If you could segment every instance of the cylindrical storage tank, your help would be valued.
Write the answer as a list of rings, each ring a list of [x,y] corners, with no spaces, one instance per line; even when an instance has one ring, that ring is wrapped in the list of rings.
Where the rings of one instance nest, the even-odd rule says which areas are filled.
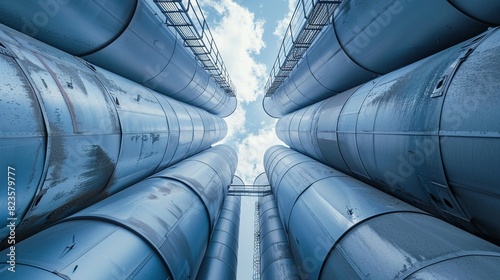
[[[107,0],[99,2],[91,1],[52,0],[44,1],[30,0],[18,3],[6,0],[1,0],[0,5],[0,22],[25,34],[71,54],[79,56],[95,52],[105,47],[116,39],[126,29],[133,17],[138,0],[126,1]]]
[[[491,17],[482,12],[478,12],[478,20],[472,18],[466,13],[480,5],[462,5],[460,10],[446,0],[409,1],[405,0],[377,0],[373,1],[351,0],[342,2],[337,8],[333,17],[333,23],[325,28],[286,80],[276,91],[263,99],[263,107],[270,116],[279,117],[368,81],[378,75],[388,73],[481,33],[491,24],[484,23]],[[486,0],[487,4],[498,9],[498,1]]]
[[[20,279],[60,279],[127,279],[188,279],[196,276],[209,241],[212,218],[198,190],[205,188],[225,190],[230,182],[208,177],[218,177],[217,173],[210,174],[206,172],[194,174],[189,169],[182,172],[190,177],[192,182],[198,183],[197,190],[173,178],[166,176],[153,176],[102,201],[17,244],[15,250],[15,274],[8,274],[9,263],[0,265],[0,278],[14,275]],[[226,156],[229,146],[219,146],[193,157],[201,162],[212,164],[212,160],[221,165],[202,168],[205,169],[224,170],[237,163],[233,159],[228,160]],[[223,191],[211,192],[222,201]],[[219,182],[219,186],[203,184],[213,180]],[[4,254],[10,253],[8,248]]]
[[[205,279],[209,280],[214,279],[219,279],[236,280],[239,232],[241,199],[239,196],[226,196],[223,207],[214,230],[211,235],[210,241],[202,263],[197,275],[196,279],[201,280]]]
[[[17,203],[14,212],[2,214],[16,219],[16,237],[18,241],[49,225],[141,180],[157,171],[208,148],[226,135],[227,127],[224,120],[203,110],[154,92],[138,84],[106,71],[1,25],[0,30],[0,49],[1,69],[5,82],[0,88],[2,115],[7,121],[0,123],[2,160],[3,168],[19,172],[18,168],[23,167],[24,171],[11,179],[17,181]],[[8,228],[1,228],[0,239],[4,239],[9,233]],[[9,203],[5,200],[0,206],[7,208]],[[0,247],[6,247],[5,239]]]
[[[221,117],[229,116],[236,109],[236,98],[227,94],[221,87],[210,82],[212,78],[195,59],[193,54],[184,47],[181,39],[177,37],[175,31],[164,24],[161,13],[154,4],[143,0],[122,2],[122,1],[109,0],[99,3],[84,1],[33,1],[15,5],[8,1],[0,1],[0,22],[69,53],[79,56],[101,67],[163,94],[204,109]]]
[[[266,280],[288,280],[292,279],[296,280],[300,279],[291,251],[287,236],[283,228],[279,215],[274,195],[270,194],[259,199],[260,225],[260,240],[261,262],[261,279]]]
[[[500,271],[500,248],[484,240],[429,215],[416,208],[316,161],[312,162],[306,156],[282,146],[273,146],[265,154],[264,161],[268,178],[276,178],[270,180],[274,195],[279,197],[278,206],[290,243],[300,277],[305,279],[400,279],[420,277],[424,276],[441,279],[485,279],[496,278]]]
[[[478,37],[338,95],[326,100],[288,115],[279,120],[277,126],[277,136],[291,147],[374,186],[420,208],[496,243],[500,243],[500,222],[493,213],[500,212],[500,191],[496,185],[500,180],[498,169],[500,165],[500,124],[497,110],[500,106],[500,81],[497,74],[500,70],[500,30],[494,29]]]
[[[226,196],[237,166],[237,154],[229,145],[217,145],[199,154],[184,160],[177,164],[171,167],[159,172],[152,176],[154,178],[169,178],[177,180],[191,187],[200,197],[204,203],[211,218],[211,229],[212,231],[219,216],[224,199]],[[220,189],[220,185],[226,186]]]
[[[72,56],[37,41],[0,24],[0,42],[5,50],[2,55],[3,65],[2,71],[10,71],[1,77],[9,78],[2,90],[2,113],[11,114],[7,119],[14,119],[9,122],[2,122],[0,129],[22,138],[19,144],[29,142],[31,147],[21,146],[23,152],[13,153],[16,149],[9,146],[8,138],[2,138],[2,164],[14,165],[18,182],[29,182],[16,191],[16,214],[11,218],[16,218],[16,239],[20,240],[28,234],[33,234],[34,229],[50,224],[97,201],[100,192],[110,179],[117,164],[121,138],[120,122],[113,102],[94,72]],[[7,236],[6,226],[0,229],[0,240]],[[0,207],[7,209],[8,200],[1,200]],[[36,128],[44,130],[42,134],[32,129]],[[10,61],[11,67],[5,66],[5,61]],[[6,239],[0,247],[6,247]]]

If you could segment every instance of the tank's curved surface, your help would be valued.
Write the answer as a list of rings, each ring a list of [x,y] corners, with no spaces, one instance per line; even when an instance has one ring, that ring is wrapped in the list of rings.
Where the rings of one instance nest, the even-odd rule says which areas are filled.
[[[266,280],[298,280],[300,279],[291,251],[289,242],[280,219],[274,195],[273,194],[259,198],[260,226],[261,275],[261,279]]]
[[[462,5],[460,10],[446,0],[425,1],[381,0],[369,1],[351,0],[342,2],[335,11],[332,24],[325,28],[281,86],[273,93],[263,99],[264,110],[272,117],[279,117],[368,81],[381,74],[385,74],[470,38],[483,32],[490,25],[474,19],[462,12],[478,9],[476,3]],[[498,7],[498,2],[485,0],[485,9],[489,5]],[[486,17],[485,22],[489,18],[482,8],[477,14]]]
[[[213,219],[197,190],[175,179],[164,175],[150,177],[130,187],[67,218],[53,226],[21,242],[16,245],[16,271],[14,275],[6,269],[10,264],[0,264],[0,277],[13,276],[17,279],[168,279],[188,279],[196,276],[209,241],[211,219]],[[212,173],[209,167],[203,167],[197,174],[193,174],[189,169],[179,172],[191,177],[193,182],[197,182],[200,188],[220,189],[214,193],[222,202],[224,194],[223,190],[229,186],[230,180],[221,181],[217,179],[219,173]],[[237,163],[235,158],[228,159],[225,154],[231,148],[227,146],[216,146],[191,158],[209,164],[213,160],[222,163],[214,169],[222,173]],[[221,184],[209,186],[203,184],[212,181],[206,178],[213,178]]]
[[[142,86],[99,68],[17,32],[4,26],[0,26],[0,61],[2,74],[0,88],[0,111],[5,121],[0,122],[0,151],[2,155],[1,168],[7,170],[8,166],[15,169],[17,203],[15,212],[11,214],[5,211],[0,214],[2,218],[16,217],[18,226],[16,231],[18,240],[52,223],[134,183],[164,168],[205,149],[225,136],[228,127],[224,120],[205,111],[154,92]],[[4,226],[0,231],[0,239],[4,239],[9,231]],[[0,204],[7,209],[7,200],[2,200]]]
[[[226,196],[222,210],[210,239],[209,244],[202,263],[197,275],[197,280],[207,280],[216,279],[237,280],[238,251],[241,204],[241,197],[237,196]]]
[[[99,1],[63,1],[59,0],[14,2],[6,0],[0,0],[0,22],[33,37],[71,54],[79,56],[94,64],[161,93],[192,105],[200,107],[218,116],[225,117],[231,114],[236,108],[236,98],[217,85],[213,79],[189,51],[185,48],[173,29],[167,28],[160,16],[161,12],[157,10],[154,3],[144,0],[122,1],[113,0]]]
[[[449,224],[368,185],[283,146],[272,146],[264,155],[264,165],[277,201],[281,219],[285,226],[299,274],[302,279],[365,279],[369,277],[373,279],[413,279],[420,276],[432,276],[438,279],[461,279],[465,275],[471,279],[484,279],[495,278],[500,272],[500,248],[488,242]]]
[[[326,100],[297,111],[280,119],[276,127],[278,137],[292,148],[297,150],[396,196],[405,201],[497,243],[500,242],[500,222],[497,216],[491,214],[500,212],[500,191],[498,187],[500,160],[500,124],[499,120],[500,96],[498,92],[500,81],[497,74],[500,70],[500,30],[494,29],[473,40],[461,44]]]

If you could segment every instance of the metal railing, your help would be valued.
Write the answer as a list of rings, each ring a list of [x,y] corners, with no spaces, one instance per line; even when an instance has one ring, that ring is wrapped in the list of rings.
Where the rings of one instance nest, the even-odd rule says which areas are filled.
[[[246,196],[259,197],[267,195],[272,193],[270,185],[231,185],[228,191],[228,195],[237,196]]]
[[[285,80],[317,36],[328,22],[336,7],[343,0],[298,0],[293,14],[287,28],[282,42],[280,46],[276,60],[270,72],[265,88],[266,96],[273,94]]]
[[[217,83],[230,95],[235,96],[236,92],[235,87],[230,78],[226,68],[222,60],[220,53],[197,0],[153,0],[160,10],[166,16],[166,24],[173,27],[183,40],[186,47],[190,48],[197,59],[203,64],[204,68]]]

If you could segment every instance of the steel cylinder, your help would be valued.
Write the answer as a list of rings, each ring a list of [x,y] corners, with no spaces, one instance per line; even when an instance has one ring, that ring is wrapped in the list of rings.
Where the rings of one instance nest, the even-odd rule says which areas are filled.
[[[202,263],[197,275],[196,279],[201,280],[219,279],[236,280],[237,276],[238,250],[241,200],[241,196],[226,196],[222,210],[210,239],[209,244]]]
[[[494,29],[478,37],[338,95],[290,114],[279,120],[276,127],[278,137],[291,147],[314,158],[396,196],[403,200],[496,243],[500,242],[500,221],[492,214],[500,211],[499,190],[496,183],[500,180],[498,172],[500,164],[500,126],[497,109],[500,105],[498,90],[500,84],[497,74],[500,70],[500,30]]]
[[[152,2],[143,0],[125,1],[108,0],[104,1],[69,1],[65,0],[29,1],[15,3],[1,0],[0,5],[0,23],[4,24],[71,54],[79,56],[92,63],[158,92],[203,109],[222,117],[230,115],[236,109],[236,98],[226,93],[214,80],[194,57],[192,53],[183,46],[182,39],[178,37],[173,29],[166,26],[160,12]]]
[[[459,279],[466,275],[472,279],[494,278],[499,273],[500,255],[499,247],[430,215],[385,193],[290,149],[282,146],[272,146],[264,155],[264,166],[277,201],[279,213],[289,240],[299,274],[302,279],[365,279],[369,277],[375,279],[412,279],[419,276],[425,275],[440,279],[449,278]]]
[[[300,278],[291,251],[289,242],[280,219],[274,195],[273,194],[259,198],[260,226],[260,241],[261,263],[261,279],[266,280],[299,280]]]
[[[231,182],[217,180],[218,174],[207,172],[207,169],[224,170],[236,164],[234,157],[228,160],[226,154],[231,148],[227,146],[216,146],[191,158],[207,164],[217,161],[220,165],[203,167],[198,174],[193,174],[189,169],[179,172],[190,176],[192,181],[197,183],[196,188],[165,175],[150,177],[130,187],[67,218],[53,226],[21,242],[16,245],[16,274],[9,274],[24,279],[42,279],[48,272],[52,273],[50,279],[62,278],[87,279],[190,279],[197,274],[210,238],[211,213],[209,213],[198,190],[208,188],[223,200],[224,190]],[[3,263],[0,267],[0,277],[7,277],[9,264]],[[204,184],[211,181],[216,180],[220,184],[211,186]],[[9,248],[3,252],[9,253]],[[170,168],[176,168],[179,164]]]
[[[8,215],[17,219],[17,236],[19,240],[52,223],[127,187],[162,169],[206,149],[224,137],[227,131],[227,126],[224,120],[205,111],[152,91],[140,85],[49,46],[4,26],[0,26],[0,69],[3,81],[0,85],[0,111],[5,120],[0,123],[0,150],[2,155],[1,168],[6,171],[10,166],[15,172],[17,205],[11,215],[6,211],[0,214],[5,219]],[[4,239],[10,232],[3,226],[0,230],[0,238]],[[7,209],[8,201],[2,200],[0,204]],[[7,173],[3,173],[1,178],[7,179]]]
[[[412,1],[408,0],[381,0],[373,1],[351,0],[342,2],[337,8],[333,16],[333,23],[325,28],[288,77],[276,91],[263,99],[264,110],[271,116],[279,117],[368,81],[381,74],[385,74],[442,50],[485,31],[489,24],[483,23],[463,13],[469,10],[467,6],[480,6],[475,4],[463,5],[463,9],[458,9],[447,0]],[[497,1],[484,1],[493,6],[498,6]],[[484,14],[478,12],[479,18]]]

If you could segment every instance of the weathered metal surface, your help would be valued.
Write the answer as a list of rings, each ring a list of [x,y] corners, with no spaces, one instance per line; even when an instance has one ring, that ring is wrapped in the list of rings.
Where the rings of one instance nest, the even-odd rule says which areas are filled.
[[[188,167],[183,174],[190,174],[190,181],[186,184],[166,175],[152,176],[65,219],[53,226],[23,241],[16,244],[16,263],[19,275],[40,279],[48,272],[74,279],[168,279],[190,279],[195,277],[202,262],[210,237],[212,220],[208,208],[199,193],[200,189],[207,188],[221,208],[228,182],[219,178],[219,171],[224,171],[237,163],[235,158],[228,159],[229,146],[218,146],[193,157],[193,161],[203,162],[210,165],[216,172],[209,174],[205,172],[193,173]],[[222,242],[234,252],[232,263],[236,266],[237,238],[239,219],[239,198],[233,197],[227,199],[225,210],[220,216],[217,229],[211,234],[214,244]],[[0,278],[7,277],[9,264],[0,264]],[[171,169],[187,167],[180,163]],[[215,248],[211,253],[218,253]]]
[[[23,168],[21,175],[17,176],[19,187],[17,194],[18,198],[15,214],[17,220],[16,237],[18,241],[51,224],[135,183],[159,170],[206,149],[226,135],[227,127],[224,120],[205,111],[157,93],[105,70],[101,69],[6,27],[0,25],[0,41],[2,45],[2,69],[1,100],[2,115],[5,119],[0,128],[2,148],[6,160],[1,162],[4,167]],[[8,233],[5,226],[1,232],[0,238],[4,239]],[[1,202],[7,210],[7,200]],[[7,246],[5,239],[1,246]]]
[[[452,223],[497,243],[500,235],[500,221],[495,214],[500,211],[500,192],[496,186],[500,179],[498,171],[500,164],[500,142],[498,108],[500,104],[498,90],[500,83],[496,73],[500,72],[500,32],[496,29],[449,49],[321,102],[288,115],[279,120],[277,126],[278,137],[293,148],[385,191],[401,199]]]
[[[337,8],[333,17],[333,23],[325,28],[297,66],[274,94],[264,97],[262,106],[270,116],[279,117],[368,81],[378,75],[388,73],[474,36],[486,30],[489,25],[476,20],[461,12],[446,0],[427,1],[385,0],[367,1],[351,0],[344,1]],[[466,6],[481,6],[474,3]],[[490,4],[498,7],[498,2]]]
[[[474,279],[495,278],[500,270],[500,248],[488,242],[434,217],[383,192],[352,178],[318,162],[311,162],[308,157],[297,152],[287,153],[278,151],[292,151],[284,146],[273,146],[266,153],[264,159],[267,173],[274,190],[275,185],[280,184],[279,191],[278,209],[290,209],[288,221],[283,221],[286,225],[292,251],[301,279],[364,279],[368,277],[375,279],[402,279],[411,275],[433,275],[441,280],[446,274],[453,278],[461,278],[463,272],[470,276],[468,269],[476,264],[484,270],[470,277]],[[316,174],[310,181],[292,180],[294,178],[302,178],[305,174]],[[277,166],[271,171],[270,161],[275,162]],[[277,181],[282,177],[291,177],[292,179]],[[465,262],[471,262],[466,266],[459,266]],[[276,177],[273,173],[280,173]]]

